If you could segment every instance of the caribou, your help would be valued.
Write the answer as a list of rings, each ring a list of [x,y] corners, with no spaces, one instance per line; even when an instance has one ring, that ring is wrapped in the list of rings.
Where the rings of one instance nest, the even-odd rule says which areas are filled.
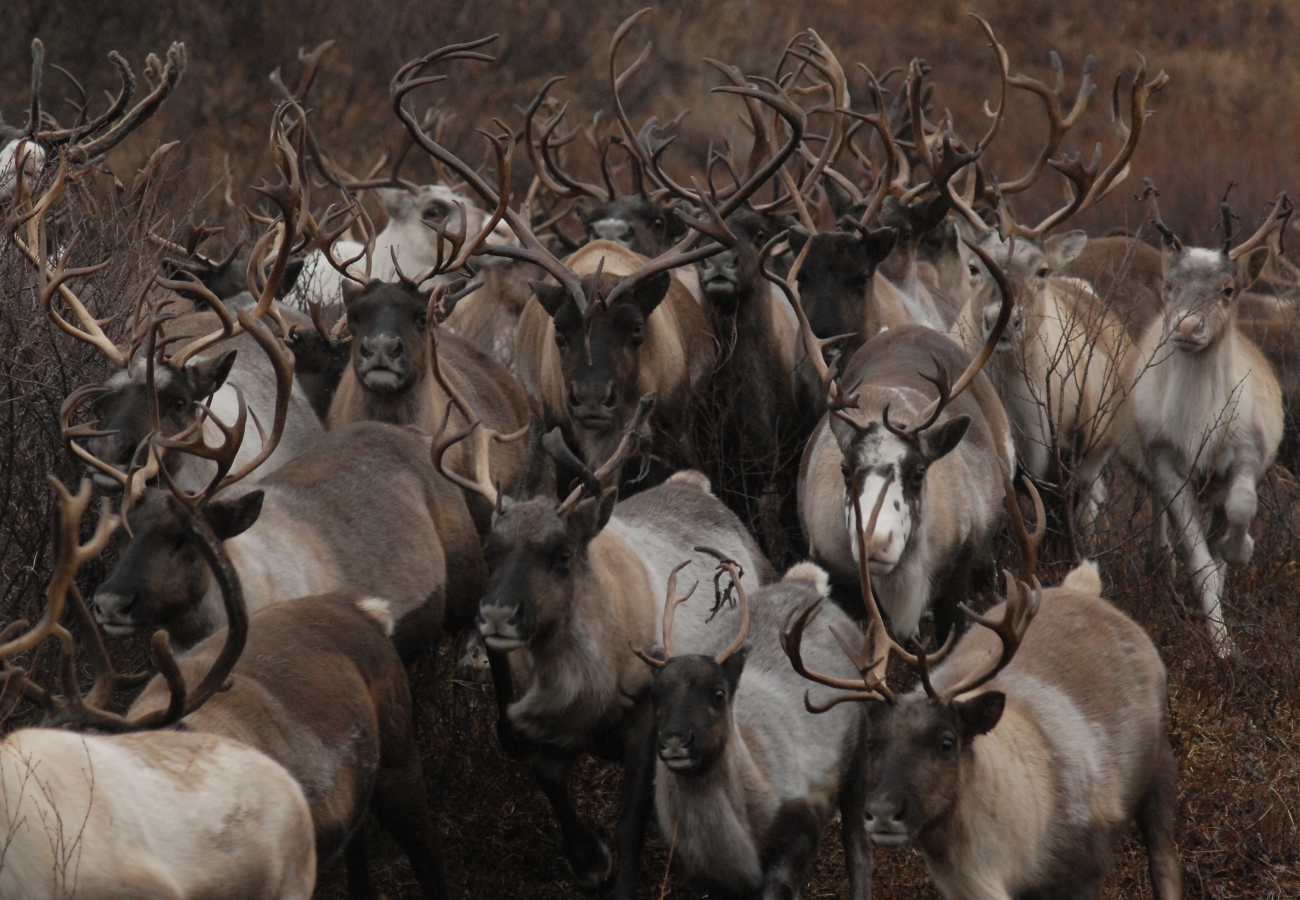
[[[247,630],[239,583],[216,541],[197,517],[186,519],[190,538],[220,584],[231,627],[220,650],[195,675],[191,688],[169,677],[168,694],[160,708],[138,715],[118,716],[107,709],[112,692],[138,679],[114,673],[96,633],[92,644],[96,678],[90,693],[83,697],[76,682],[76,654],[72,634],[59,624],[69,597],[81,623],[95,629],[73,580],[78,568],[104,549],[116,524],[106,505],[89,542],[79,543],[79,527],[92,495],[88,479],[75,496],[51,478],[60,499],[59,548],[42,618],[31,628],[24,619],[10,624],[0,636],[6,701],[19,692],[45,709],[45,726],[15,731],[0,741],[0,822],[8,836],[0,867],[0,891],[6,896],[53,900],[70,896],[145,896],[195,899],[231,893],[268,900],[309,900],[315,887],[316,856],[311,813],[299,783],[277,762],[242,742],[218,734],[165,730],[218,695],[240,651]],[[61,641],[62,695],[39,686],[9,662],[54,635]],[[178,669],[163,633],[154,639],[155,661],[171,677]]]
[[[797,897],[806,882],[825,827],[838,811],[853,900],[869,897],[871,852],[856,775],[862,768],[862,717],[859,709],[843,706],[826,716],[809,715],[796,702],[806,683],[790,667],[778,643],[783,624],[802,609],[819,606],[829,595],[828,575],[813,563],[797,563],[780,582],[762,587],[749,598],[736,563],[725,559],[718,568],[731,576],[738,608],[731,608],[719,591],[711,628],[691,646],[673,637],[675,611],[695,592],[676,593],[677,566],[668,578],[661,653],[639,655],[655,669],[651,696],[655,713],[655,800],[661,833],[671,836],[675,857],[691,877],[736,895]],[[822,620],[807,632],[801,650],[809,664],[849,679],[856,673],[840,653],[835,634],[853,632],[849,618],[833,606],[821,608]]]
[[[651,675],[630,649],[654,642],[654,625],[663,616],[664,571],[680,559],[705,560],[705,552],[692,549],[706,541],[740,564],[757,584],[773,579],[771,568],[738,518],[710,493],[707,479],[695,471],[678,472],[661,485],[618,503],[618,489],[602,487],[637,445],[636,434],[654,399],[645,397],[613,457],[594,473],[565,447],[558,430],[547,434],[545,449],[581,475],[581,483],[559,504],[549,495],[514,500],[497,491],[485,466],[472,481],[443,466],[444,475],[481,494],[496,511],[482,550],[490,571],[487,590],[479,604],[478,629],[490,651],[523,653],[530,679],[522,695],[499,694],[502,736],[507,742],[536,750],[534,772],[560,823],[565,856],[579,884],[593,890],[611,879],[616,863],[602,840],[580,819],[565,783],[567,768],[581,751],[594,752],[623,762],[625,769],[623,805],[617,831],[617,898],[635,897],[638,861],[648,815],[653,774]],[[467,432],[437,438],[434,455],[441,467],[443,454]],[[680,620],[688,633],[705,626],[705,614],[697,610]]]
[[[1000,520],[1000,471],[1015,464],[1016,453],[1005,411],[982,371],[1011,315],[1012,293],[1004,275],[1000,282],[1003,298],[1001,313],[988,341],[974,360],[949,339],[927,326],[907,325],[888,330],[862,345],[835,380],[821,357],[825,342],[814,337],[800,299],[786,281],[768,273],[786,292],[798,315],[806,351],[827,386],[829,411],[822,418],[805,448],[800,470],[798,499],[801,522],[812,554],[838,578],[852,583],[864,564],[875,573],[882,604],[898,634],[914,636],[927,609],[932,613],[940,636],[961,624],[958,607],[971,592],[972,572],[983,574]],[[867,546],[865,561],[860,555],[859,536],[866,524],[854,513],[855,503],[873,496],[887,498],[880,531]],[[891,416],[905,416],[910,424],[901,427]],[[937,389],[938,398],[925,404],[929,390]],[[953,383],[949,374],[960,367],[962,375]]]
[[[1033,573],[1045,523],[1041,499],[1029,483],[1039,523],[1032,537],[1023,524],[1009,471],[1004,474],[1005,499],[1023,551],[1022,577],[1006,572],[1008,598],[981,616],[963,609],[979,628],[931,653],[916,642],[911,653],[890,636],[872,592],[869,566],[861,565],[861,582],[871,625],[860,652],[841,639],[860,676],[850,681],[809,668],[799,655],[802,634],[816,607],[806,609],[781,636],[793,667],[811,681],[845,692],[820,708],[805,700],[813,713],[846,701],[866,704],[864,769],[859,773],[867,833],[876,846],[917,845],[944,898],[1059,896],[1098,898],[1112,864],[1111,841],[1126,824],[1136,820],[1148,853],[1151,882],[1157,900],[1181,897],[1181,877],[1172,831],[1178,798],[1176,765],[1168,737],[1166,673],[1156,648],[1141,627],[1103,599],[1096,564],[1085,561],[1068,574],[1060,587],[1043,589]],[[920,687],[900,697],[887,685],[886,667],[893,656],[919,676]],[[880,495],[859,541],[864,561],[884,495]]]
[[[1283,193],[1256,235],[1232,248],[1231,211],[1223,203],[1224,243],[1220,249],[1186,247],[1155,210],[1155,223],[1164,240],[1164,311],[1149,325],[1132,354],[1127,378],[1134,383],[1122,416],[1124,435],[1119,455],[1137,471],[1161,504],[1197,591],[1215,652],[1225,657],[1237,652],[1224,621],[1221,604],[1227,564],[1246,564],[1255,546],[1249,531],[1257,509],[1256,484],[1276,456],[1283,432],[1281,389],[1267,358],[1236,326],[1242,296],[1257,279],[1272,252],[1266,244],[1270,232],[1284,226],[1292,208]],[[1209,509],[1209,528],[1203,526],[1198,505]],[[1154,202],[1155,189],[1148,179],[1148,190]]]

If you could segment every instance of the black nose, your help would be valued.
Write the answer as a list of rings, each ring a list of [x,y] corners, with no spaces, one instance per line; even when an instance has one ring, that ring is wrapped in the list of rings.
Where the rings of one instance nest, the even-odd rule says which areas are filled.
[[[903,821],[906,815],[907,807],[907,798],[888,797],[874,800],[868,803],[866,815],[867,822],[886,822],[895,824]]]
[[[634,236],[634,231],[630,223],[623,220],[605,219],[592,224],[592,231],[591,240],[604,239],[627,245],[631,243]]]
[[[570,383],[566,397],[569,407],[575,411],[584,407],[591,408],[598,405],[607,410],[613,410],[616,405],[616,392],[612,382],[586,382],[581,384],[575,383]]]
[[[694,746],[695,735],[693,729],[684,731],[670,731],[661,732],[658,738],[658,747],[661,752],[671,749],[689,750]]]
[[[362,361],[381,363],[397,361],[404,359],[405,355],[404,345],[400,337],[394,334],[379,334],[366,336],[359,346],[359,354]]]

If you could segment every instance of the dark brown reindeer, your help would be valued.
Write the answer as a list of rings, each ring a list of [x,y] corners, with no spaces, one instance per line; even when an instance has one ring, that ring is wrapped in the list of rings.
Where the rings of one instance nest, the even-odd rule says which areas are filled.
[[[8,799],[0,813],[8,839],[0,886],[4,896],[49,900],[75,895],[198,898],[235,892],[246,897],[309,900],[316,881],[316,858],[311,814],[299,784],[281,765],[249,746],[223,735],[170,730],[186,716],[198,714],[220,693],[244,649],[248,628],[237,577],[201,518],[188,516],[186,537],[219,581],[231,628],[200,667],[176,662],[165,631],[153,636],[153,658],[164,682],[158,707],[121,716],[108,710],[113,693],[142,679],[116,674],[73,580],[78,568],[103,550],[116,524],[106,502],[92,539],[79,544],[79,526],[92,494],[87,480],[75,496],[52,480],[61,500],[57,557],[42,617],[33,627],[23,620],[9,624],[0,635],[4,705],[18,693],[45,709],[44,726],[17,730],[0,741],[0,785]],[[11,661],[53,636],[60,642],[60,693],[38,685]],[[89,633],[94,685],[86,695],[79,690],[75,639],[60,623],[69,597],[76,620]],[[72,850],[64,829],[78,822]],[[180,666],[188,667],[188,684],[181,677]]]
[[[706,540],[745,567],[755,585],[772,577],[771,568],[739,520],[709,492],[707,480],[698,472],[679,472],[662,484],[616,505],[617,489],[602,488],[638,445],[636,434],[654,399],[646,396],[626,430],[619,450],[594,473],[565,448],[557,429],[546,436],[546,449],[581,475],[581,483],[561,504],[548,494],[523,500],[506,497],[494,488],[489,467],[480,465],[473,483],[445,468],[447,475],[480,492],[495,510],[483,553],[490,570],[488,588],[479,605],[478,630],[491,651],[521,653],[530,679],[520,697],[498,680],[501,737],[512,753],[535,751],[534,772],[559,821],[565,856],[580,886],[596,889],[616,875],[615,895],[623,900],[635,897],[639,857],[650,807],[653,758],[650,673],[630,648],[650,646],[655,639],[656,623],[662,619],[665,573],[675,562],[689,558],[710,565],[694,547]],[[617,861],[594,831],[580,818],[565,782],[569,765],[583,751],[623,762],[625,772],[623,803],[617,830]],[[436,460],[473,429],[435,440]],[[705,625],[702,610],[686,617],[688,634]]]
[[[724,559],[717,571],[729,573],[733,586],[716,593],[711,624],[704,634],[674,637],[675,611],[695,590],[679,596],[675,588],[680,565],[670,574],[664,615],[662,653],[638,654],[656,670],[651,695],[655,710],[656,751],[655,799],[661,833],[671,837],[674,857],[691,878],[738,896],[797,897],[805,884],[826,827],[838,812],[853,899],[869,896],[871,848],[863,827],[865,808],[845,803],[863,796],[854,786],[861,764],[863,718],[860,710],[845,706],[824,717],[805,713],[798,701],[807,684],[790,666],[780,649],[783,624],[805,609],[820,607],[821,621],[806,631],[801,649],[808,664],[848,679],[856,673],[840,651],[835,632],[853,634],[850,618],[835,607],[822,604],[830,592],[827,574],[812,563],[798,563],[779,581],[748,595],[735,562]],[[726,602],[734,589],[736,606]]]
[[[1006,573],[1008,600],[981,616],[962,608],[978,628],[931,654],[917,643],[910,653],[890,636],[871,591],[867,565],[860,572],[871,625],[861,651],[850,653],[860,678],[847,681],[808,669],[797,655],[809,612],[794,621],[783,641],[795,669],[814,682],[847,691],[813,712],[848,700],[867,704],[866,750],[857,788],[863,792],[866,832],[880,846],[917,845],[944,898],[1101,897],[1102,883],[1113,864],[1111,846],[1115,835],[1136,818],[1148,854],[1150,875],[1156,900],[1178,900],[1182,883],[1172,830],[1177,800],[1177,770],[1166,728],[1166,672],[1155,647],[1139,626],[1100,597],[1101,583],[1095,564],[1086,561],[1068,574],[1061,586],[1044,590],[1034,576],[1037,547],[1044,532],[1043,503],[1029,482],[1039,523],[1032,537],[1023,524],[1009,474],[1003,474],[1007,505],[1022,547],[1022,578]],[[893,656],[919,677],[921,686],[900,697],[886,683],[886,667]],[[861,560],[872,535],[863,534]]]

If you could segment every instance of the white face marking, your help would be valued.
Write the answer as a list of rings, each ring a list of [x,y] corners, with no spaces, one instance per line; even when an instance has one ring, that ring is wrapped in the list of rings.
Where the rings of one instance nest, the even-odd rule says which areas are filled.
[[[1198,247],[1192,247],[1185,250],[1187,260],[1188,259],[1217,266],[1222,260],[1223,256],[1221,252],[1214,249]]]
[[[867,536],[869,570],[872,574],[883,575],[892,571],[901,558],[909,540],[912,528],[912,511],[904,497],[900,476],[900,464],[908,452],[908,446],[892,434],[884,434],[863,460],[871,468],[862,482],[859,501],[864,521],[859,526],[851,500],[846,503],[846,524],[851,536],[851,549],[856,562],[859,557],[858,527],[864,528],[884,486],[886,475],[891,470],[894,476],[878,514],[873,536]]]

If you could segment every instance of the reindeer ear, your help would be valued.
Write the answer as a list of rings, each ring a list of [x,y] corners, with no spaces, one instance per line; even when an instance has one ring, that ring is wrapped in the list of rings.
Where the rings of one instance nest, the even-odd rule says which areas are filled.
[[[1087,233],[1081,230],[1073,230],[1062,234],[1054,235],[1046,239],[1043,245],[1048,264],[1053,272],[1059,272],[1080,256],[1086,246],[1088,238]]]
[[[744,644],[721,664],[721,668],[728,682],[730,693],[734,695],[742,675],[749,650],[749,644]]]
[[[264,497],[263,490],[253,490],[233,500],[214,499],[203,511],[204,517],[217,538],[224,541],[243,533],[255,523],[260,515]]]
[[[1271,252],[1267,245],[1256,248],[1245,256],[1237,260],[1238,277],[1241,290],[1249,290],[1260,277]]]
[[[975,737],[989,732],[996,726],[1002,715],[1005,707],[1005,694],[999,691],[988,691],[966,701],[952,701],[952,707],[958,719],[963,744],[967,744]]]
[[[237,355],[237,350],[230,350],[216,358],[200,359],[185,367],[195,398],[205,398],[216,392],[224,383],[230,372]]]
[[[791,251],[796,254],[800,253],[810,236],[806,229],[801,225],[797,224],[792,224],[789,228],[788,238],[787,238]]]
[[[854,426],[837,415],[833,413],[828,418],[829,426],[842,455],[845,459],[849,458],[851,449],[858,432]]]
[[[959,443],[966,433],[972,418],[967,415],[957,415],[942,424],[931,428],[920,434],[920,450],[928,465],[950,453]]]
[[[864,232],[860,234],[859,240],[873,269],[892,252],[897,242],[898,236],[898,230],[891,227],[885,227]]]
[[[665,298],[671,282],[671,274],[665,271],[644,280],[637,284],[633,290],[633,301],[641,312],[643,316],[648,317]]]
[[[927,234],[943,223],[950,209],[950,204],[946,193],[942,192],[930,199],[913,207],[909,216],[915,235],[919,237]]]
[[[686,234],[687,227],[675,209],[668,209],[665,213],[665,234],[668,239],[676,239]]]
[[[343,278],[341,287],[345,309],[351,305],[364,291],[367,286],[359,281],[354,280],[350,278]]]
[[[611,488],[603,493],[599,500],[589,497],[581,501],[568,517],[570,531],[580,540],[584,542],[589,541],[601,532],[609,520],[618,497],[618,488]]]
[[[561,286],[538,280],[530,280],[529,284],[539,302],[552,319],[556,316],[569,293]]]

